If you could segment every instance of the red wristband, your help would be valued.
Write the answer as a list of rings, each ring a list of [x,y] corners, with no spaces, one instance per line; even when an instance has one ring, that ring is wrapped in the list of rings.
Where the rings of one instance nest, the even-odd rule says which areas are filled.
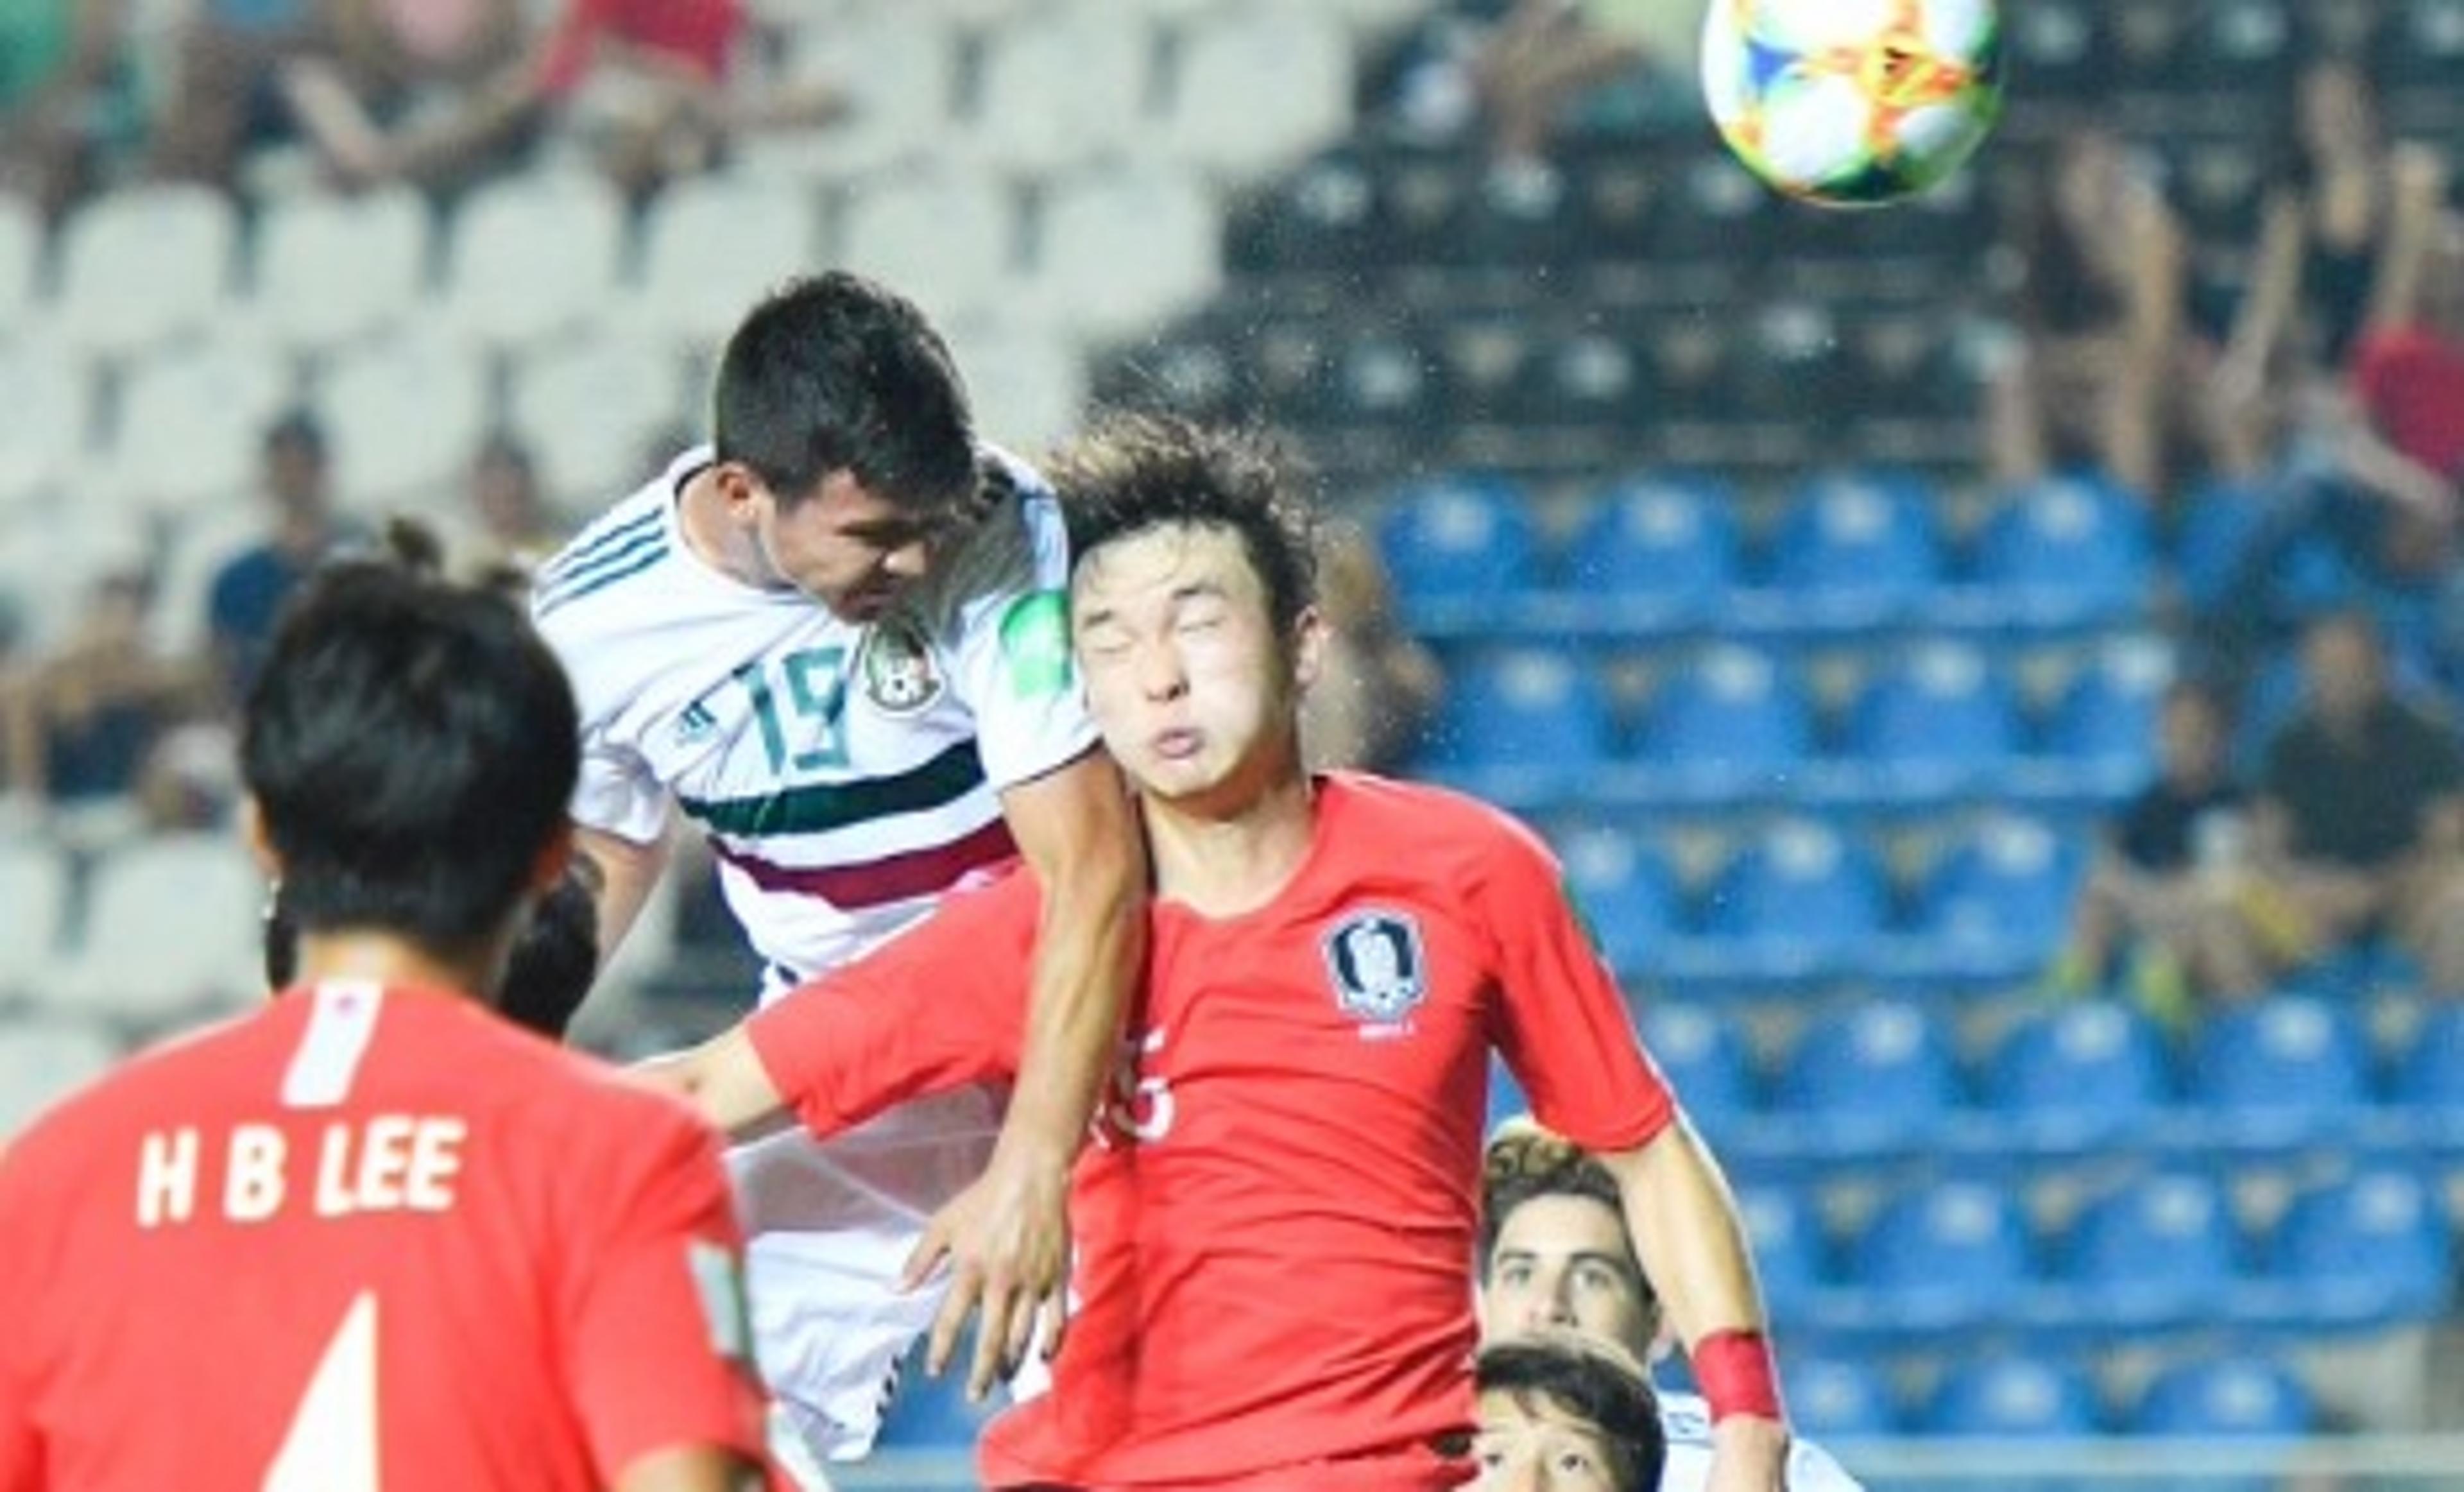
[[[1784,1421],[1779,1386],[1768,1339],[1758,1330],[1730,1329],[1710,1333],[1696,1344],[1689,1354],[1693,1374],[1715,1423],[1736,1414]]]

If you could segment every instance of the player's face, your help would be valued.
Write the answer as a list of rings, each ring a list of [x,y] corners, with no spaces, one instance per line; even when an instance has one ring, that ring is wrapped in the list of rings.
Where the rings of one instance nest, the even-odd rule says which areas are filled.
[[[1108,543],[1080,563],[1073,587],[1073,643],[1095,720],[1111,753],[1145,791],[1162,801],[1239,802],[1270,785],[1276,774],[1297,770],[1298,692],[1314,672],[1320,642],[1315,616],[1305,617],[1296,638],[1281,637],[1271,622],[1265,590],[1237,535],[1223,529],[1175,524]]]
[[[749,524],[767,581],[792,585],[821,603],[841,619],[857,624],[875,620],[930,571],[936,553],[963,532],[969,508],[963,499],[927,507],[895,503],[863,485],[850,472],[830,472],[805,499],[788,507],[759,479],[745,472],[747,492],[738,511]]]
[[[1471,1486],[1490,1492],[1622,1492],[1610,1448],[1596,1428],[1538,1396],[1491,1391],[1481,1394],[1474,1449],[1478,1474]]]
[[[1569,1328],[1609,1342],[1647,1361],[1658,1324],[1617,1213],[1597,1199],[1574,1195],[1543,1195],[1518,1204],[1501,1227],[1480,1299],[1484,1340],[1514,1340],[1550,1327]]]

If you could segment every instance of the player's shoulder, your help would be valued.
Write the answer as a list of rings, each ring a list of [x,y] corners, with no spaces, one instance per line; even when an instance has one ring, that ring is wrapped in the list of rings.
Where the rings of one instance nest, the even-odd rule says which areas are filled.
[[[677,542],[671,511],[680,484],[713,458],[707,446],[682,452],[662,472],[600,515],[539,567],[531,598],[534,619],[552,636],[587,629],[589,620],[600,608],[587,603],[616,592],[637,590],[640,578],[653,573],[673,558]]]
[[[1392,846],[1408,844],[1426,865],[1478,868],[1504,859],[1548,858],[1546,845],[1530,828],[1502,808],[1449,787],[1356,772],[1323,773],[1321,787],[1341,816],[1345,833],[1391,854]]]

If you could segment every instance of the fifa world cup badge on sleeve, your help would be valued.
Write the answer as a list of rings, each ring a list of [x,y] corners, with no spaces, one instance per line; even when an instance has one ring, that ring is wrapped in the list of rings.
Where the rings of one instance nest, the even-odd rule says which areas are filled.
[[[1061,693],[1071,682],[1067,598],[1061,591],[1048,589],[1023,596],[1009,604],[1000,623],[999,639],[1007,683],[1013,693],[1025,699]]]

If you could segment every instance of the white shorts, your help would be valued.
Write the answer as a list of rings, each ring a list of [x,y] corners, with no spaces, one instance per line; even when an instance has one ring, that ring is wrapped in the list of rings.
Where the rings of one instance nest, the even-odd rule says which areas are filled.
[[[894,1364],[929,1327],[947,1289],[942,1281],[904,1293],[897,1286],[902,1268],[934,1211],[980,1174],[991,1153],[1005,1100],[1001,1089],[977,1087],[911,1102],[825,1144],[794,1131],[748,1143],[730,1152],[738,1213],[748,1237],[748,1289],[758,1359],[777,1405],[777,1419],[818,1460],[853,1460],[868,1453],[878,1429]]]

